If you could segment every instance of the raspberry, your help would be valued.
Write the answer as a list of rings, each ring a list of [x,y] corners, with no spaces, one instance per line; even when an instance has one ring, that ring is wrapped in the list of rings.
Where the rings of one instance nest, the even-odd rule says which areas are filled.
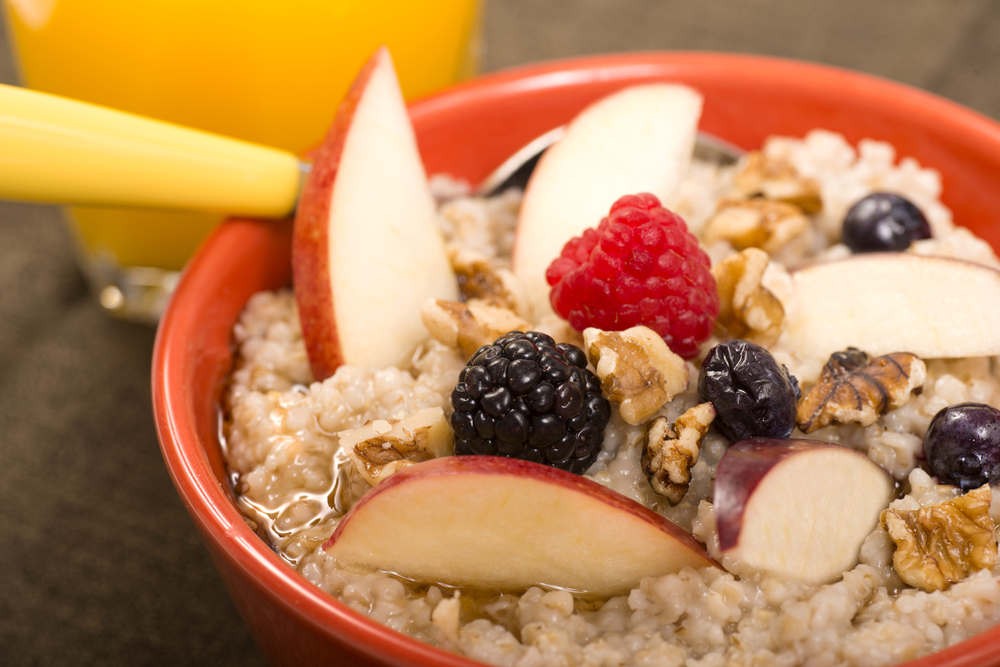
[[[596,229],[587,229],[582,236],[571,239],[546,271],[546,279],[552,287],[550,298],[554,310],[579,332],[588,327],[617,331],[644,324],[658,333],[675,353],[687,359],[697,356],[701,344],[711,336],[719,307],[716,283],[710,271],[710,261],[680,217],[663,207],[654,195],[644,193],[620,197]]]

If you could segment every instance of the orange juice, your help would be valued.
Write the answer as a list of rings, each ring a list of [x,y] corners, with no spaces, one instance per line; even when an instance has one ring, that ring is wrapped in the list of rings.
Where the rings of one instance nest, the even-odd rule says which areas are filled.
[[[440,89],[474,72],[481,4],[472,0],[2,0],[25,82],[29,87],[298,152],[319,144],[356,71],[380,44],[389,45],[405,95],[410,99]],[[118,209],[76,208],[70,217],[86,255],[121,265],[179,269],[218,219],[216,215]]]

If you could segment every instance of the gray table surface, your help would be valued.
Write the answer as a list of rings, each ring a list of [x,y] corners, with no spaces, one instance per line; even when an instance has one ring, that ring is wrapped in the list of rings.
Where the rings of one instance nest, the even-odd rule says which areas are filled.
[[[153,329],[108,319],[96,305],[74,261],[73,243],[56,210],[48,207],[0,202],[0,665],[258,665],[264,662],[230,600],[171,484],[160,457],[153,424],[149,386]],[[554,57],[625,50],[692,49],[757,53],[812,60],[869,72],[931,91],[1000,119],[1000,5],[989,0],[700,0],[489,0],[485,21],[484,71]],[[4,33],[0,28],[0,83],[17,83],[17,73]]]

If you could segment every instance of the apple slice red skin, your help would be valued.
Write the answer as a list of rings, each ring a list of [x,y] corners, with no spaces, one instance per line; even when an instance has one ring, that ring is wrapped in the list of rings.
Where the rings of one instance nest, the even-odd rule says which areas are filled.
[[[697,551],[704,550],[704,546],[689,534],[664,517],[633,500],[588,478],[553,467],[520,459],[492,456],[472,455],[442,457],[405,468],[393,474],[377,486],[378,491],[383,492],[412,478],[445,475],[476,474],[522,476],[531,475],[535,480],[553,484],[600,498],[606,503],[636,516],[652,525],[674,534],[683,542]],[[340,535],[350,516],[355,513],[373,497],[369,492],[357,502],[340,523],[334,533],[322,546],[327,549]]]
[[[330,192],[334,186],[349,129],[356,109],[372,74],[390,56],[385,46],[378,49],[359,71],[339,107],[322,145],[315,151],[312,169],[305,181],[299,200],[293,232],[292,265],[296,299],[302,328],[315,331],[316,335],[303,338],[314,376],[319,382],[331,376],[339,366],[345,363],[340,344],[338,331],[333,320],[318,314],[334,312],[329,266],[326,255],[314,252],[314,248],[327,248],[329,244],[329,217],[332,198],[323,194]]]
[[[357,502],[340,522],[332,535],[321,547],[325,550],[334,544],[349,524],[350,520],[376,493],[380,494],[413,478],[470,474],[520,476],[529,476],[539,482],[548,483],[588,495],[631,515],[672,536],[695,553],[703,556],[704,566],[723,567],[709,555],[704,546],[688,533],[667,519],[637,502],[590,479],[542,464],[511,458],[473,455],[444,457],[423,462],[403,469],[393,474]]]
[[[742,528],[741,518],[748,501],[765,475],[772,470],[777,463],[787,458],[788,454],[821,448],[831,448],[848,449],[841,446],[826,442],[803,439],[778,439],[758,437],[743,440],[731,445],[717,466],[716,479],[732,474],[729,469],[734,468],[740,471],[740,484],[735,487],[716,484],[713,500],[720,551],[724,552],[737,546]]]

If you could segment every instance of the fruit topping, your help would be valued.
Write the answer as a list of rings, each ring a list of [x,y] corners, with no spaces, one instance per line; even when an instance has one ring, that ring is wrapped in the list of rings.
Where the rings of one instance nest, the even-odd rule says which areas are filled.
[[[850,256],[841,260],[810,263],[791,272],[794,307],[786,312],[787,324],[781,340],[781,347],[795,355],[797,377],[803,382],[815,382],[831,354],[853,345],[875,356],[906,350],[924,360],[930,359],[993,356],[1000,352],[1000,271],[990,267],[950,258],[917,255],[913,253],[870,253]]]
[[[603,393],[609,400],[620,402],[620,415],[629,424],[637,425],[644,422],[673,397],[687,388],[689,378],[686,362],[668,349],[663,339],[647,327],[639,326],[620,332],[607,332],[594,328],[584,329],[585,349],[601,383]]]
[[[726,258],[711,268],[717,284],[720,306],[715,329],[716,335],[722,338],[742,338],[763,346],[773,344],[780,336],[785,320],[785,310],[780,300],[764,286],[762,280],[770,260],[766,252],[756,248],[747,248]]]
[[[931,230],[928,222],[921,210],[908,200],[893,193],[879,192],[867,196],[857,202],[848,210],[843,223],[842,236],[843,243],[856,253],[906,250],[914,240],[931,238]]]
[[[323,547],[339,568],[362,572],[389,572],[412,582],[474,589],[494,595],[496,591],[519,593],[532,586],[568,589],[584,599],[626,595],[643,579],[678,572],[687,567],[700,568],[717,566],[699,542],[672,522],[636,502],[589,479],[530,462],[487,456],[439,458],[407,467],[364,495],[350,510]]]
[[[567,126],[565,135],[543,154],[526,188],[517,222],[511,261],[512,269],[524,286],[531,302],[535,322],[551,314],[550,284],[546,279],[546,270],[568,240],[596,224],[616,199],[625,193],[650,192],[664,202],[675,197],[689,170],[703,99],[697,91],[682,85],[654,83],[627,87],[595,102],[579,113]],[[615,328],[623,329],[638,323],[633,323]]]
[[[578,331],[593,327],[607,331],[621,331],[641,324],[650,328],[662,337],[673,352],[686,359],[696,357],[702,344],[712,333],[719,307],[715,281],[710,272],[710,261],[681,218],[663,207],[655,196],[644,193],[620,197],[596,229],[590,229],[566,243],[561,254],[548,268],[545,277],[552,289],[550,296],[552,307]]]
[[[857,564],[863,543],[878,525],[880,514],[895,497],[895,483],[885,470],[866,456],[852,449],[829,443],[796,439],[753,438],[732,444],[718,463],[714,489],[713,508],[723,566],[741,575],[759,571],[815,583],[826,583],[839,578]]]
[[[677,505],[688,490],[691,478],[691,469],[698,460],[701,440],[707,432],[717,413],[711,403],[702,403],[687,410],[678,418],[672,429],[667,418],[662,416],[656,418],[650,423],[641,461],[642,468],[655,492],[667,498],[671,505]]]
[[[734,442],[752,437],[788,438],[795,426],[796,402],[800,394],[797,380],[764,348],[742,339],[736,339],[719,344],[710,350],[702,364],[698,385],[698,394],[702,401],[711,401],[717,412],[716,422],[724,435]]]
[[[370,421],[361,427],[339,433],[341,451],[346,452],[363,478],[371,484],[376,485],[395,472],[415,463],[452,454],[454,447],[453,435],[441,407],[423,409],[401,420],[378,420]]]
[[[735,249],[760,248],[773,255],[807,230],[810,223],[800,208],[792,204],[768,199],[754,198],[750,199],[725,199],[719,202],[716,211],[706,224],[704,235],[705,241],[710,244],[720,240],[728,241]]]
[[[410,118],[388,50],[380,47],[358,74],[342,104],[304,182],[295,218],[292,243],[292,267],[301,332],[315,381],[321,381],[333,375],[341,364],[362,367],[406,366],[428,335],[420,320],[420,309],[427,298],[457,299],[458,291]]]
[[[807,213],[815,213],[821,210],[822,205],[819,186],[814,179],[800,175],[794,166],[785,160],[769,156],[759,151],[752,151],[744,159],[741,168],[735,176],[734,183],[736,191],[743,197],[760,197],[794,204]]]
[[[451,398],[454,411],[451,422],[456,438],[456,455],[491,455],[512,457],[546,464],[581,474],[594,463],[603,443],[603,431],[610,418],[610,403],[601,393],[601,383],[587,367],[587,357],[581,349],[566,343],[556,344],[551,337],[543,333],[514,331],[477,350],[461,373]]]
[[[1000,410],[985,404],[973,403],[961,403],[944,408],[935,415],[930,424],[924,439],[924,452],[929,469],[941,482],[956,485],[966,492],[985,484],[997,484],[1000,480]]]
[[[473,299],[466,303],[431,299],[424,303],[421,313],[421,318],[426,328],[436,340],[450,347],[458,347],[467,358],[476,350],[508,332],[527,328],[528,323],[513,312],[505,308],[493,306],[480,299]]]
[[[881,514],[881,523],[897,547],[893,555],[894,570],[906,584],[927,592],[942,590],[980,570],[993,570],[997,561],[997,545],[994,522],[989,514],[992,495],[990,487],[986,484],[960,497],[913,510],[887,509]]]
[[[806,434],[833,423],[856,423],[867,426],[876,422],[880,416],[907,403],[913,391],[919,391],[926,377],[926,367],[923,361],[909,353],[899,352],[874,358],[856,347],[832,354],[822,371],[818,382],[802,400],[797,409],[797,426]]]

